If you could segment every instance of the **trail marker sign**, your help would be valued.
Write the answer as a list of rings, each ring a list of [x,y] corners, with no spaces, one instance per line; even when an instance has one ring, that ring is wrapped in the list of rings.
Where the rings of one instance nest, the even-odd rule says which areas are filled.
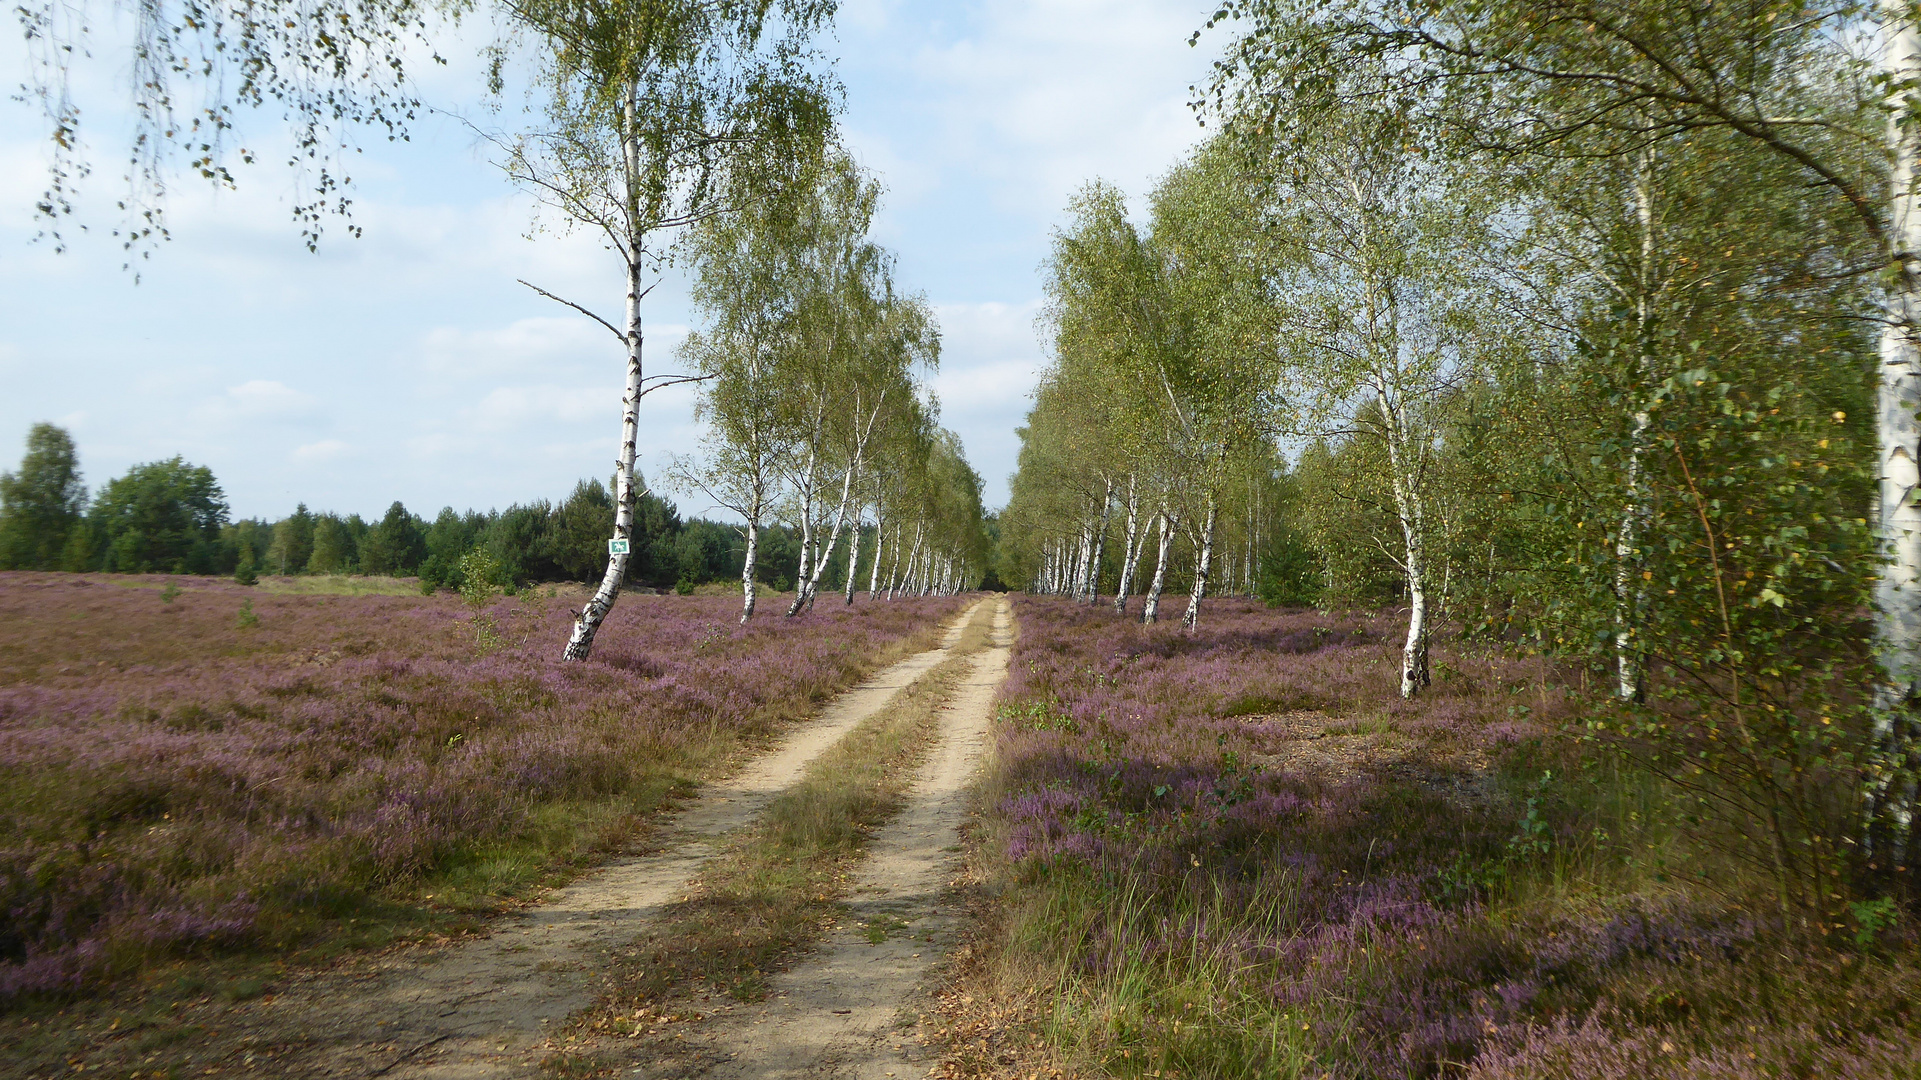
[[[629,553],[630,549],[630,541],[626,539],[616,538],[609,540],[608,545],[609,555],[624,555]]]

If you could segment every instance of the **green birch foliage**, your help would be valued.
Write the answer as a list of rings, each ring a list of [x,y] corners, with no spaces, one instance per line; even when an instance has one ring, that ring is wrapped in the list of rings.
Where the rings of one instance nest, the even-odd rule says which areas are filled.
[[[1706,827],[1727,826],[1745,842],[1736,849],[1774,880],[1783,906],[1819,926],[1847,862],[1846,840],[1859,812],[1857,775],[1871,744],[1872,720],[1866,697],[1875,669],[1866,620],[1876,562],[1870,523],[1859,514],[1871,476],[1870,451],[1844,413],[1790,372],[1745,371],[1742,383],[1723,375],[1705,355],[1702,366],[1665,379],[1654,402],[1645,477],[1651,498],[1641,576],[1651,595],[1637,638],[1650,662],[1651,688],[1645,703],[1620,703],[1595,715],[1590,732],[1627,750],[1696,797]],[[1569,505],[1576,542],[1565,554],[1571,574],[1590,596],[1606,593],[1614,559],[1605,528],[1585,513],[1600,507]],[[1597,618],[1589,623],[1594,648],[1606,632]]]
[[[126,195],[119,205],[124,217],[114,232],[131,250],[168,237],[164,200],[174,172],[229,188],[237,182],[230,166],[253,163],[256,155],[238,133],[239,117],[244,110],[278,109],[291,137],[287,165],[299,176],[302,193],[291,209],[309,249],[316,247],[328,216],[348,216],[351,207],[341,155],[353,147],[352,130],[367,127],[390,141],[403,140],[420,107],[411,82],[412,64],[423,45],[434,63],[445,63],[432,49],[431,34],[469,9],[469,0],[146,0],[136,5],[106,4],[116,14],[130,7],[136,16],[127,55],[134,124],[126,151]],[[75,217],[78,185],[93,169],[84,149],[82,109],[72,90],[74,69],[111,53],[97,51],[92,27],[101,14],[92,4],[62,0],[28,0],[15,8],[29,56],[21,96],[40,105],[51,146],[48,181],[35,206],[58,246],[63,223]]]
[[[1877,6],[1859,0],[1226,0],[1211,21],[1240,31],[1215,67],[1207,93],[1222,111],[1251,126],[1312,128],[1323,110],[1343,107],[1346,74],[1359,63],[1379,68],[1388,78],[1379,96],[1434,122],[1460,145],[1506,159],[1587,161],[1624,156],[1657,141],[1713,133],[1744,141],[1798,173],[1805,197],[1841,209],[1880,256],[1893,253],[1884,209],[1886,93],[1874,61]]]
[[[770,192],[829,137],[838,89],[811,49],[811,37],[830,23],[836,4],[823,0],[509,0],[507,35],[495,50],[490,86],[502,92],[513,41],[530,36],[538,46],[538,82],[547,99],[548,124],[513,141],[505,164],[510,174],[572,225],[597,230],[631,264],[641,264],[650,234],[739,209],[739,192]]]

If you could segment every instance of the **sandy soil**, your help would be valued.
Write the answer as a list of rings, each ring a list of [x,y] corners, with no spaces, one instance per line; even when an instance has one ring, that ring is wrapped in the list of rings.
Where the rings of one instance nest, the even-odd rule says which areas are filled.
[[[856,878],[847,918],[802,962],[771,981],[769,997],[760,1004],[735,1008],[666,1048],[657,1043],[634,1057],[624,1075],[712,1080],[768,1080],[805,1077],[844,1080],[902,1080],[927,1074],[938,1053],[923,1048],[912,1034],[915,1021],[927,1006],[931,968],[956,944],[964,913],[960,898],[951,891],[962,868],[959,830],[966,810],[966,791],[986,747],[995,695],[1008,670],[1011,616],[1006,602],[1000,600],[990,647],[973,656],[974,668],[942,709],[940,739],[918,777],[907,807],[874,837]]]
[[[485,938],[434,949],[410,949],[351,962],[339,969],[291,980],[242,1023],[282,1050],[268,1068],[273,1076],[384,1077],[440,1080],[532,1077],[553,1046],[545,1032],[592,1002],[600,984],[595,972],[605,954],[633,939],[683,888],[729,833],[753,820],[770,799],[798,779],[810,761],[948,654],[967,618],[963,614],[938,648],[899,662],[844,695],[733,777],[708,785],[688,808],[665,820],[659,851],[622,860],[553,894],[546,903],[503,921]],[[980,669],[967,694],[979,698],[983,721],[992,686],[976,687]],[[996,650],[1003,669],[1007,650]]]

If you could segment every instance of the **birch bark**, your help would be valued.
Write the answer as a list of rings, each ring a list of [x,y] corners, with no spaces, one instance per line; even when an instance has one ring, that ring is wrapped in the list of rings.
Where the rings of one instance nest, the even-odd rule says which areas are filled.
[[[1099,603],[1099,588],[1105,541],[1110,520],[1115,482],[1111,478],[1104,481],[1104,491],[1100,505],[1090,566],[1088,570],[1085,597],[1090,606]]]
[[[1091,523],[1083,523],[1080,528],[1080,532],[1071,569],[1071,585],[1072,597],[1077,602],[1086,598],[1085,580],[1092,553],[1093,532]]]
[[[850,463],[843,477],[843,486],[832,529],[823,547],[816,555],[804,584],[797,581],[796,597],[787,614],[792,617],[811,602],[817,590],[820,578],[843,529],[852,489],[853,478],[856,464]]]
[[[1211,492],[1208,497],[1196,568],[1194,585],[1187,608],[1183,617],[1183,626],[1189,629],[1196,627],[1203,598],[1207,588],[1216,525],[1217,503],[1215,495]]]
[[[634,482],[639,406],[643,391],[643,339],[640,302],[645,290],[642,284],[645,236],[638,232],[641,173],[639,138],[636,123],[638,82],[628,81],[622,107],[623,192],[629,204],[626,255],[626,289],[623,326],[627,350],[627,376],[623,402],[622,437],[616,464],[616,511],[612,539],[625,551],[611,552],[601,585],[576,617],[574,627],[561,658],[579,662],[589,657],[598,630],[617,599],[631,553],[632,528],[635,499]]]
[[[802,534],[795,586],[795,598],[786,612],[790,617],[796,614],[804,602],[804,583],[812,568],[816,542],[814,536],[814,504],[818,483],[817,468],[819,435],[821,421],[817,411],[814,426],[814,436],[809,447],[803,472],[795,478],[798,503],[797,523]]]
[[[1143,607],[1142,620],[1144,624],[1153,624],[1157,619],[1159,601],[1165,582],[1167,562],[1173,531],[1177,524],[1172,516],[1164,507],[1159,516],[1160,520],[1156,568]]]
[[[1617,627],[1615,637],[1618,696],[1624,700],[1639,700],[1643,692],[1643,664],[1637,639],[1647,593],[1641,575],[1641,536],[1650,512],[1641,474],[1651,416],[1645,404],[1632,416],[1627,467],[1627,499],[1618,528],[1616,551]],[[1653,377],[1652,307],[1655,282],[1656,246],[1652,149],[1645,149],[1639,155],[1632,189],[1640,242],[1635,293],[1636,332],[1637,393],[1645,395]]]
[[[1921,694],[1921,507],[1914,495],[1921,476],[1921,353],[1915,337],[1921,302],[1916,295],[1915,254],[1921,251],[1921,133],[1912,117],[1917,84],[1921,79],[1921,32],[1911,8],[1902,0],[1890,0],[1886,7],[1889,29],[1884,65],[1893,87],[1889,139],[1892,162],[1890,224],[1900,273],[1888,299],[1887,321],[1879,343],[1882,363],[1878,392],[1879,472],[1876,503],[1879,534],[1887,557],[1876,587],[1878,641],[1886,679],[1876,693],[1876,759],[1870,771],[1869,815],[1885,814],[1892,833],[1893,858],[1903,859],[1912,826],[1915,777],[1913,750],[1916,740],[1915,701]]]
[[[1409,622],[1403,652],[1400,692],[1404,699],[1413,697],[1430,682],[1428,657],[1427,594],[1425,551],[1425,508],[1420,489],[1420,452],[1414,447],[1404,410],[1385,410],[1388,428],[1386,441],[1390,460],[1391,486],[1405,543],[1404,568],[1409,594]]]
[[[860,519],[864,516],[864,504],[857,513],[854,527],[850,536],[850,551],[844,587],[844,603],[848,606],[852,605],[856,589],[858,564],[860,554],[863,525]]]
[[[874,504],[874,569],[868,572],[866,579],[866,598],[873,601],[880,593],[880,560],[888,547],[888,528],[884,522],[880,520],[880,503],[877,495]]]
[[[1115,613],[1125,615],[1127,603],[1136,572],[1141,546],[1141,532],[1138,521],[1138,502],[1135,476],[1130,473],[1127,503],[1127,536],[1115,603]]]
[[[759,514],[749,517],[746,528],[746,538],[742,576],[743,598],[743,608],[740,620],[744,624],[752,618],[755,609],[756,595],[755,574],[757,559],[759,524]]]
[[[911,576],[919,556],[924,534],[924,521],[918,522],[913,545],[903,567],[897,567],[897,571],[903,575],[897,579],[895,586],[890,591],[889,598],[891,599],[903,590],[911,590]]]

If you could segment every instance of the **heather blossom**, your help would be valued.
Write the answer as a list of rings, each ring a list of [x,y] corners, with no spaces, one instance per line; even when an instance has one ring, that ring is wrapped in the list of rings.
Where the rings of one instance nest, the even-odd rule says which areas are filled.
[[[1581,765],[1559,734],[1580,706],[1564,672],[1496,648],[1434,643],[1435,684],[1414,702],[1395,694],[1398,643],[1393,616],[1269,610],[1251,602],[1219,599],[1197,631],[1145,626],[1066,599],[1020,599],[1020,631],[1002,701],[996,771],[987,785],[990,830],[1016,883],[1014,939],[1049,950],[1060,965],[1064,1031],[1113,1069],[1169,1074],[1340,1077],[1664,1077],[1911,1076],[1921,1045],[1909,1007],[1921,980],[1897,953],[1811,960],[1797,975],[1773,970],[1778,928],[1740,904],[1651,879],[1628,889],[1607,885],[1611,854],[1579,792],[1553,777]]]
[[[452,597],[277,596],[210,579],[187,579],[177,597],[156,592],[160,579],[0,573],[0,999],[31,992],[72,992],[165,953],[298,944],[377,897],[397,897],[486,845],[536,842],[542,808],[611,803],[644,813],[696,780],[731,748],[752,746],[863,674],[889,649],[917,646],[957,599],[904,599],[739,626],[725,598],[635,596],[615,610],[592,662],[566,665],[550,656],[571,615],[565,599],[499,599],[477,614]],[[564,843],[548,860],[581,857]],[[237,618],[247,600],[258,624]]]

